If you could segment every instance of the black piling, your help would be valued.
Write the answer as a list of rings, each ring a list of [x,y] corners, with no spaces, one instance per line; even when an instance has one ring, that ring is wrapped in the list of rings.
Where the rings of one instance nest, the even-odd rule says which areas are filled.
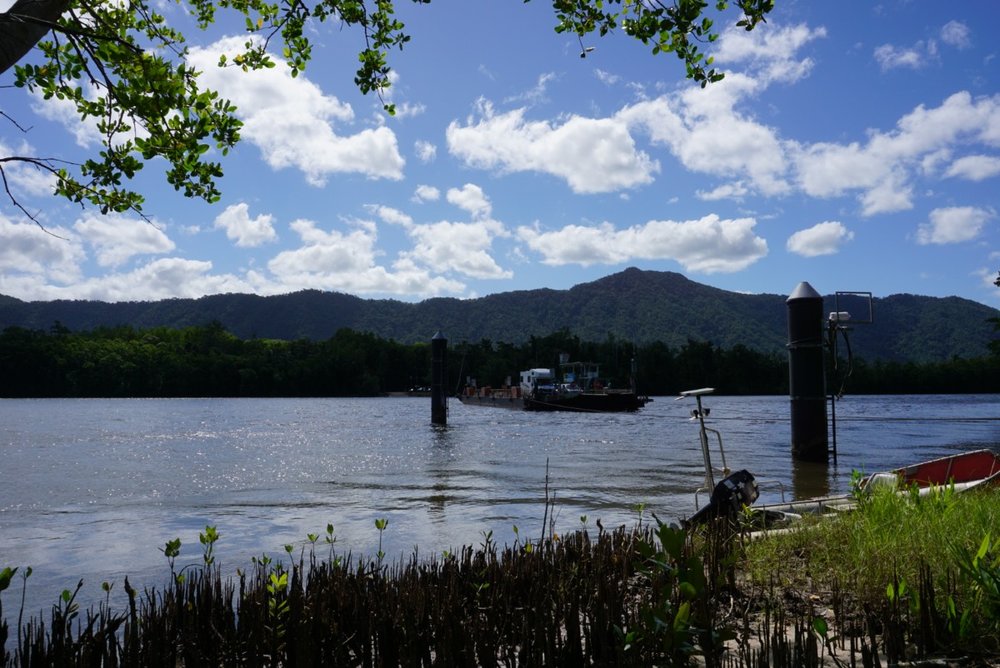
[[[447,340],[439,330],[432,338],[431,342],[432,360],[432,374],[431,393],[432,409],[431,413],[433,425],[447,425],[447,395],[445,387],[447,378]]]
[[[807,282],[801,282],[787,299],[788,325],[789,381],[792,449],[792,456],[803,461],[828,462],[828,441],[824,352],[823,297]]]

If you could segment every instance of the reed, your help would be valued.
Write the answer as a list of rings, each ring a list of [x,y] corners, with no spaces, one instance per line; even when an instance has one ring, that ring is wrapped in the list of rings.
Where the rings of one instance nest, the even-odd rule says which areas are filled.
[[[1000,648],[1000,551],[989,535],[998,536],[996,494],[959,496],[945,492],[934,498],[874,496],[857,512],[782,536],[747,542],[727,517],[694,531],[641,520],[634,527],[589,532],[585,517],[577,533],[499,547],[486,531],[481,545],[427,558],[412,556],[390,563],[381,552],[371,559],[336,552],[333,527],[328,525],[323,548],[316,533],[280,558],[254,557],[248,570],[224,578],[213,555],[221,534],[209,526],[201,537],[202,563],[176,570],[180,542],[168,541],[163,549],[172,577],[167,587],[137,591],[125,580],[128,608],[117,612],[104,603],[84,612],[75,604],[75,591],[64,592],[46,620],[18,618],[16,629],[0,620],[3,665],[188,666],[529,666],[544,665],[687,666],[695,662],[706,667],[859,665],[870,666],[948,652],[966,657],[969,666]],[[0,593],[15,577],[14,569],[0,570]],[[378,532],[390,530],[386,521],[377,522]]]

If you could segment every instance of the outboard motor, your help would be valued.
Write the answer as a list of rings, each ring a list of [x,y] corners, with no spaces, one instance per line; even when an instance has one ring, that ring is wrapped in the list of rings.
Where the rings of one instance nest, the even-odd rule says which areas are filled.
[[[723,517],[734,519],[744,508],[753,504],[759,496],[758,488],[753,474],[746,470],[740,470],[726,477],[715,486],[708,503],[688,519],[684,524],[688,526],[705,523],[712,519]]]

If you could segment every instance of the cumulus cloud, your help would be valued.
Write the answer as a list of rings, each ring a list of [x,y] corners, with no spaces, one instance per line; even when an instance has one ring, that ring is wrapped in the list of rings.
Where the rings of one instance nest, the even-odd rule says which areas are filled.
[[[268,262],[268,268],[282,286],[290,290],[305,289],[337,290],[355,293],[379,293],[428,296],[461,291],[465,286],[460,282],[433,274],[405,259],[395,262],[391,270],[378,264],[377,258],[380,254],[376,247],[377,229],[373,221],[352,221],[349,231],[323,230],[313,221],[301,219],[292,222],[291,227],[300,237],[301,245],[295,249],[281,252]]]
[[[976,155],[956,159],[943,174],[947,177],[957,177],[975,181],[980,181],[1000,175],[1000,158],[992,156]]]
[[[97,299],[109,301],[124,301],[137,299],[156,300],[171,298],[195,298],[210,294],[254,292],[258,287],[232,274],[212,275],[212,262],[172,257],[156,259],[128,273],[114,273],[85,281],[73,289],[74,294],[83,299]]]
[[[899,47],[888,44],[882,45],[876,48],[873,54],[876,61],[884,72],[894,69],[902,68],[919,69],[926,65],[927,58],[933,51],[933,45],[919,41],[914,47]]]
[[[61,282],[73,282],[81,277],[80,265],[87,257],[81,241],[75,238],[71,231],[58,226],[44,230],[30,221],[18,222],[0,215],[0,268],[0,294],[20,295],[24,298],[30,298],[37,293],[30,289],[27,293],[6,288],[15,277],[22,277],[28,285],[37,285],[46,280]]]
[[[413,224],[413,218],[406,213],[395,208],[382,205],[371,205],[367,207],[368,211],[377,216],[384,221],[398,226],[408,227]]]
[[[51,195],[54,191],[56,184],[56,177],[50,173],[26,162],[10,161],[3,164],[3,174],[8,188],[14,193],[40,196]],[[28,143],[23,141],[12,145],[7,143],[0,139],[0,156],[29,155],[36,155],[36,150]]]
[[[269,214],[262,214],[255,218],[251,218],[249,214],[249,208],[246,202],[228,206],[221,214],[216,217],[213,228],[224,230],[229,239],[235,241],[238,247],[256,247],[268,242],[276,240],[277,236],[273,226],[273,217]]]
[[[709,191],[697,191],[695,196],[704,201],[715,201],[727,199],[734,200],[739,200],[748,195],[750,191],[746,184],[741,181],[724,184]]]
[[[468,212],[474,218],[479,219],[490,216],[492,210],[492,206],[488,198],[480,187],[476,185],[469,183],[460,188],[452,188],[447,191],[446,198],[448,202]]]
[[[311,185],[322,186],[330,175],[340,173],[359,173],[371,178],[401,179],[405,162],[399,153],[395,133],[383,126],[346,134],[335,132],[335,125],[349,126],[354,118],[352,107],[327,94],[304,75],[293,78],[280,58],[272,56],[279,66],[258,71],[244,72],[238,68],[218,68],[217,63],[221,54],[233,55],[243,50],[244,37],[226,37],[207,47],[191,48],[188,61],[202,72],[200,81],[203,86],[215,90],[236,104],[237,114],[244,122],[241,136],[258,147],[267,163],[274,169],[293,167],[300,170]]]
[[[965,207],[951,207],[934,209],[930,213],[929,222],[920,226],[917,233],[917,240],[921,245],[958,243],[973,240],[979,235],[986,223],[994,219],[996,215],[994,211],[976,207],[967,206]]]
[[[403,102],[395,104],[395,118],[399,119],[409,117],[419,116],[426,112],[426,106],[422,104],[418,103]]]
[[[808,75],[816,63],[810,58],[798,56],[799,52],[808,42],[827,37],[825,28],[811,28],[803,24],[784,27],[778,26],[771,30],[763,31],[758,35],[733,25],[722,33],[716,48],[712,54],[717,64],[743,65],[749,67],[754,77],[766,85],[775,82],[794,82]]]
[[[895,126],[886,130],[872,129],[862,141],[812,143],[783,138],[778,131],[741,111],[746,103],[776,81],[794,81],[812,71],[813,60],[799,55],[805,46],[826,36],[825,30],[799,25],[752,32],[725,31],[714,54],[719,64],[742,65],[745,71],[729,72],[724,80],[704,90],[695,87],[625,106],[610,116],[595,118],[568,116],[556,120],[530,119],[525,108],[500,113],[487,100],[480,100],[476,117],[450,123],[447,135],[449,151],[470,166],[499,172],[536,171],[564,179],[575,193],[602,193],[632,189],[651,183],[661,170],[660,160],[640,148],[638,140],[647,135],[653,147],[664,148],[689,171],[714,177],[722,181],[695,193],[703,201],[738,200],[757,195],[784,196],[799,191],[811,197],[830,198],[853,194],[864,217],[912,209],[919,179],[940,175],[939,165],[959,147],[979,142],[992,146],[1000,145],[1000,96],[974,98],[966,91],[953,94],[937,106],[920,105],[900,117]],[[946,175],[975,179],[989,178],[996,168],[992,158],[970,157],[956,161]],[[887,63],[908,60],[904,54],[882,50]],[[920,55],[931,55],[935,50],[930,43],[921,45]]]
[[[996,297],[1000,297],[1000,286],[995,285],[998,278],[997,268],[984,268],[974,271],[973,275],[978,277],[983,287],[990,293]],[[996,258],[991,256],[991,260]]]
[[[414,193],[414,199],[418,201],[436,201],[441,198],[439,189],[429,185],[422,184],[417,186]]]
[[[848,144],[818,143],[810,145],[786,143],[792,157],[798,186],[808,195],[818,197],[834,197],[858,190],[864,216],[906,210],[913,207],[914,178],[923,173],[926,159],[932,156],[939,157],[952,147],[966,143],[979,142],[994,145],[1000,142],[1000,95],[975,99],[965,91],[951,95],[938,107],[928,108],[922,105],[900,118],[893,130],[888,132],[871,131],[866,143],[853,142]],[[960,163],[960,169],[970,170],[971,163]]]
[[[952,20],[943,26],[940,33],[942,41],[951,46],[961,49],[969,48],[972,44],[970,28],[963,22]]]
[[[787,241],[786,245],[787,251],[806,257],[836,254],[844,243],[853,239],[854,233],[847,229],[842,223],[834,221],[826,221],[792,234]]]
[[[175,245],[156,224],[114,213],[104,215],[88,212],[74,223],[73,228],[84,242],[96,250],[98,264],[102,266],[117,266],[136,255],[151,254],[162,254],[174,250]]]
[[[495,220],[482,220],[470,223],[442,221],[434,223],[415,225],[408,229],[408,234],[414,242],[414,248],[400,255],[404,258],[434,271],[452,271],[477,279],[504,279],[513,277],[513,273],[500,267],[488,252],[495,237],[509,235],[503,225]]]
[[[449,152],[470,166],[502,172],[532,171],[550,174],[565,180],[575,193],[604,193],[651,183],[653,174],[659,171],[659,164],[637,148],[624,123],[614,119],[591,119],[573,115],[558,123],[527,120],[525,108],[496,114],[491,103],[480,100],[478,118],[468,118],[464,125],[454,121],[447,127],[446,136]]]
[[[448,201],[468,211],[475,219],[471,222],[440,221],[431,223],[417,223],[408,215],[390,207],[374,206],[368,210],[384,222],[403,227],[413,244],[413,249],[401,252],[397,264],[422,268],[431,273],[456,273],[479,279],[497,279],[512,278],[512,272],[503,269],[490,254],[494,239],[498,237],[510,237],[509,233],[503,224],[489,218],[490,204],[482,190],[473,184],[467,184],[461,189],[451,189],[448,193]]]
[[[609,223],[593,226],[570,225],[549,233],[536,227],[518,227],[517,235],[530,249],[541,255],[544,263],[552,265],[578,264],[584,266],[599,264],[618,264],[636,260],[675,260],[687,270],[702,273],[723,273],[740,271],[767,255],[767,242],[754,234],[755,220],[751,218],[722,219],[713,214],[696,220],[681,221],[657,220],[619,230]]]
[[[437,148],[433,143],[422,140],[417,140],[414,145],[414,148],[417,156],[422,162],[427,163],[431,162],[435,159]]]

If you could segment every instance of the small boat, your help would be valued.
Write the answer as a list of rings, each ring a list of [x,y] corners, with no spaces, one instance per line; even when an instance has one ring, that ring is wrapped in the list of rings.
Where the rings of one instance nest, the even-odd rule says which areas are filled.
[[[467,386],[457,397],[462,404],[534,411],[604,412],[635,412],[650,401],[649,397],[637,394],[634,388],[613,388],[601,379],[599,365],[592,363],[570,362],[565,357],[561,358],[559,379],[553,369],[543,368],[529,369],[521,372],[519,386],[506,385],[500,388]]]
[[[732,474],[726,465],[721,436],[718,431],[705,426],[708,409],[703,408],[701,397],[714,391],[711,387],[681,393],[680,399],[692,397],[697,400],[697,408],[692,411],[692,418],[700,421],[700,438],[706,470],[705,483],[695,492],[697,505],[697,494],[707,491],[711,492],[710,500],[685,521],[686,525],[701,523],[715,517],[726,516],[735,517],[746,508],[750,510],[749,516],[763,527],[787,526],[807,514],[826,514],[852,510],[857,504],[856,494],[834,495],[787,502],[753,505],[759,495],[758,483],[752,473],[743,469]],[[866,476],[858,485],[862,493],[886,485],[905,494],[916,488],[920,494],[925,494],[936,488],[948,487],[960,492],[984,486],[1000,485],[1000,454],[986,448],[946,456]],[[722,469],[712,469],[708,433],[717,436],[722,462]],[[714,475],[718,472],[725,477],[716,485]]]
[[[1000,455],[988,449],[981,449],[947,456],[895,469],[886,473],[871,476],[863,481],[862,486],[875,484],[880,480],[886,480],[902,488],[909,488],[915,485],[922,489],[937,486],[953,485],[958,489],[967,489],[973,487],[1000,483]]]

